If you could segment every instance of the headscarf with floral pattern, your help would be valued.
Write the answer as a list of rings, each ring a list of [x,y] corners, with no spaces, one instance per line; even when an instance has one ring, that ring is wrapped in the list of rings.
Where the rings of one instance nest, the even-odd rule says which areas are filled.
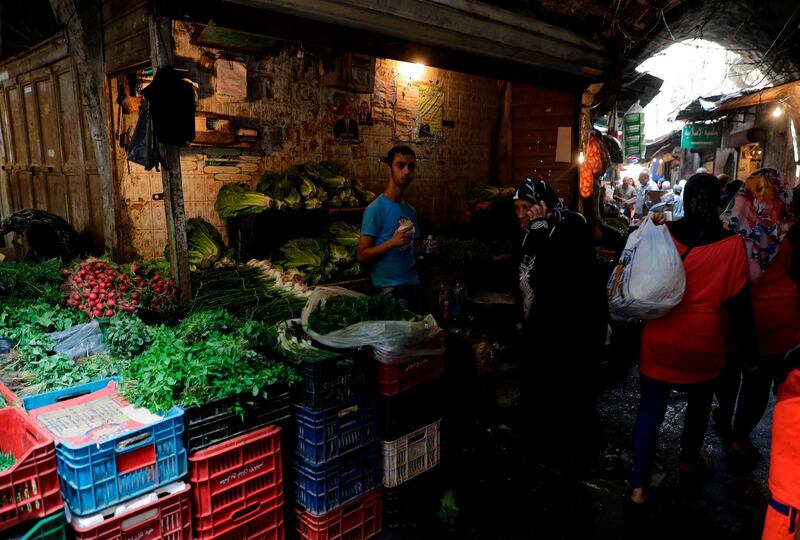
[[[732,206],[723,214],[722,219],[728,230],[738,233],[744,238],[749,261],[751,282],[755,283],[759,281],[768,264],[777,254],[782,240],[795,221],[790,211],[792,199],[792,191],[777,169],[771,168],[760,168],[751,173],[734,198]]]

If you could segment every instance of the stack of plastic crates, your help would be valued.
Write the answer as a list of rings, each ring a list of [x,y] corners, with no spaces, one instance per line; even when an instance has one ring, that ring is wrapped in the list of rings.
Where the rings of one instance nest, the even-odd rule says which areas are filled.
[[[381,529],[380,462],[377,397],[374,391],[374,366],[367,350],[356,350],[332,355],[322,360],[302,362],[298,367],[303,379],[295,398],[295,453],[293,464],[295,479],[295,525],[300,538],[307,540],[331,540],[335,539],[362,540],[377,535]]]
[[[187,459],[183,441],[184,433],[183,409],[176,407],[159,416],[131,407],[117,392],[118,379],[114,378],[26,398],[22,400],[30,417],[54,439],[58,476],[71,538],[78,540],[121,540],[125,538],[161,538],[169,540],[192,540],[190,512],[190,487],[181,480],[187,473]],[[64,538],[46,531],[32,538]]]
[[[443,332],[429,342],[420,344],[414,350],[398,351],[385,351],[376,346],[373,353],[378,365],[380,401],[382,477],[383,493],[383,522],[387,529],[411,525],[434,508],[438,493],[436,487],[441,450],[442,382],[444,371],[444,355]]]
[[[0,454],[5,454],[4,460],[10,460],[13,455],[13,463],[0,472],[0,538],[30,540],[61,540],[66,538],[63,503],[59,487],[55,449],[52,437],[32,420],[17,404],[20,400],[0,382],[0,394],[7,405],[0,409]]]
[[[287,388],[279,385],[268,388],[266,395],[253,396],[250,391],[236,395],[225,396],[201,405],[185,408],[186,434],[186,445],[189,457],[189,482],[191,486],[192,532],[196,540],[282,540],[285,534],[284,517],[284,487],[282,439],[286,421],[291,417],[291,399]]]

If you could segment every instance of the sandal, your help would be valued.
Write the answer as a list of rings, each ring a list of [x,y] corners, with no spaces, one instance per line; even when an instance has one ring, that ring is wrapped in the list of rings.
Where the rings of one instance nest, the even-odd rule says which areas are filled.
[[[712,477],[715,471],[715,466],[713,461],[709,457],[701,456],[697,461],[685,461],[681,460],[679,464],[679,473],[682,481],[702,482],[707,480]]]

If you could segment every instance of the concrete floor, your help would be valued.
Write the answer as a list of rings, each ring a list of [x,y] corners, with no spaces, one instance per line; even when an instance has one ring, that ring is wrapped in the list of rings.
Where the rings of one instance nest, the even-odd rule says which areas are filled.
[[[638,404],[638,371],[633,362],[615,366],[605,365],[598,404],[603,430],[603,447],[596,461],[581,475],[539,463],[529,457],[522,447],[520,434],[527,427],[514,408],[494,407],[494,387],[484,376],[450,383],[464,399],[456,399],[443,428],[442,475],[441,488],[454,490],[459,512],[454,527],[447,527],[426,511],[415,517],[416,526],[384,531],[379,538],[389,540],[435,538],[528,539],[695,539],[758,540],[760,536],[767,496],[769,429],[773,401],[753,436],[765,457],[751,471],[734,471],[727,460],[721,442],[709,425],[705,451],[715,462],[717,469],[713,477],[697,488],[689,489],[679,485],[677,471],[679,442],[685,399],[674,392],[661,434],[655,479],[660,486],[657,496],[647,510],[631,509],[626,503],[626,480],[632,461],[631,434]]]

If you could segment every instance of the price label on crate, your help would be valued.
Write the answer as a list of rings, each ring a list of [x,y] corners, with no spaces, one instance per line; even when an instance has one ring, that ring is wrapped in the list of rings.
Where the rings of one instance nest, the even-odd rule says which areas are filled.
[[[164,418],[151,413],[145,409],[135,407],[121,398],[114,387],[107,387],[97,392],[32,411],[31,415],[51,433],[56,440],[78,446],[90,443],[99,443],[147,425],[160,421]]]

